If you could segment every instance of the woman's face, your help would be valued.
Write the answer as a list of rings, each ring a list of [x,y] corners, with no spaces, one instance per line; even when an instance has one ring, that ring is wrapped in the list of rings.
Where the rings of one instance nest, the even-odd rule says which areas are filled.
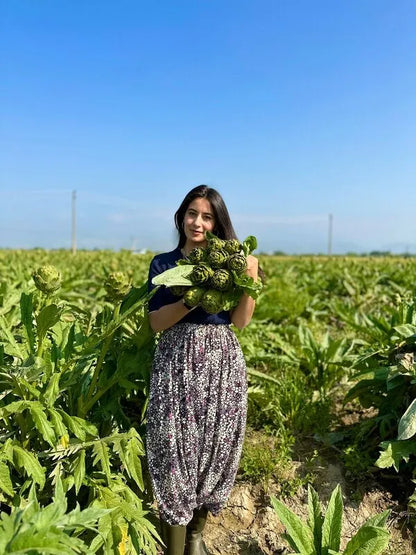
[[[184,232],[187,240],[186,242],[189,247],[202,246],[205,242],[205,232],[208,231],[212,232],[215,226],[215,217],[210,202],[205,198],[196,198],[189,204],[184,216]]]

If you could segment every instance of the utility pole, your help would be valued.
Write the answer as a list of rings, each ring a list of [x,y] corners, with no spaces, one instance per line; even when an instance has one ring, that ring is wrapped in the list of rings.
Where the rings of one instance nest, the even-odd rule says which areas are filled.
[[[75,254],[77,249],[76,244],[76,190],[72,190],[72,214],[71,235],[71,240],[72,254]]]
[[[333,215],[331,214],[329,214],[328,229],[328,256],[331,256],[332,252],[332,244],[333,224]]]

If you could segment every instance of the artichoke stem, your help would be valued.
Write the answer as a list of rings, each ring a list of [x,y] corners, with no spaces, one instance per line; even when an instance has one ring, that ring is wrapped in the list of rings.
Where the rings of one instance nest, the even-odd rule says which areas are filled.
[[[97,383],[103,362],[108,351],[110,345],[113,338],[114,333],[113,333],[107,337],[102,346],[101,350],[94,372],[93,377],[91,382],[85,399],[85,403],[82,403],[82,409],[81,411],[83,418],[89,409],[92,407],[93,403],[91,403],[93,394]],[[113,315],[113,319],[116,320],[119,315],[121,305],[120,301],[114,308]],[[93,399],[96,397],[94,395]]]

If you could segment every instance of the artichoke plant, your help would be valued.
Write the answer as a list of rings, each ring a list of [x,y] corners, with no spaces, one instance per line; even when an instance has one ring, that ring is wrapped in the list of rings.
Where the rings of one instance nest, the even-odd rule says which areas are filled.
[[[228,270],[224,269],[217,269],[214,273],[211,279],[210,283],[213,288],[221,291],[225,291],[231,287],[233,283],[232,275]]]
[[[193,264],[198,264],[204,261],[205,255],[204,249],[200,248],[196,247],[198,248],[195,248],[190,252],[188,256],[188,260]]]
[[[211,234],[211,235],[208,236],[207,243],[207,248],[209,252],[214,251],[221,250],[224,246],[226,242],[226,241],[219,238]]]
[[[235,254],[240,252],[242,247],[240,243],[237,239],[230,239],[226,241],[223,247],[223,248],[229,255]]]
[[[207,261],[210,266],[215,269],[218,269],[222,267],[226,264],[228,257],[228,255],[226,251],[222,250],[213,250],[208,252]]]
[[[201,299],[201,306],[207,313],[212,314],[216,314],[222,310],[222,292],[217,290],[212,289],[208,289],[203,295]]]
[[[193,286],[188,288],[184,295],[184,300],[186,304],[192,307],[194,307],[198,306],[205,292],[205,288],[198,286]]]
[[[237,306],[242,295],[244,293],[256,299],[262,287],[261,282],[256,282],[244,272],[247,268],[247,256],[258,246],[255,236],[248,236],[242,244],[236,239],[223,240],[208,232],[206,234],[207,246],[193,249],[187,258],[178,260],[176,267],[167,270],[153,279],[153,285],[163,285],[169,287],[174,294],[184,296],[185,303],[190,306],[200,306],[208,313],[215,314],[224,310],[230,310]]]
[[[130,290],[132,285],[129,277],[125,273],[121,272],[114,272],[109,274],[104,284],[107,294],[107,299],[112,302],[116,303],[121,301],[127,294]]]
[[[61,273],[54,266],[50,265],[45,265],[38,268],[32,275],[35,285],[40,291],[47,295],[54,293],[61,287],[62,282]]]
[[[247,267],[247,261],[246,257],[242,254],[237,253],[230,256],[227,263],[229,269],[239,274],[243,273],[246,269]]]
[[[196,265],[193,269],[189,277],[192,283],[196,285],[201,284],[207,282],[212,276],[214,272],[213,269],[203,262],[202,264]]]

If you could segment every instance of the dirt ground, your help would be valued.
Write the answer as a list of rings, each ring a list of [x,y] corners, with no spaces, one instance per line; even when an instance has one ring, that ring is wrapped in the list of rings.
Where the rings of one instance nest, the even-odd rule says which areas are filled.
[[[209,518],[204,535],[205,542],[212,555],[269,555],[290,553],[291,551],[282,536],[285,530],[270,505],[270,494],[278,494],[278,486],[271,484],[267,489],[267,494],[262,486],[246,484],[237,482],[226,507],[219,516]],[[391,510],[388,526],[391,534],[391,540],[386,554],[405,555],[412,555],[416,553],[416,546],[402,507],[385,490],[372,487],[364,493],[359,501],[348,498],[348,487],[343,477],[341,468],[334,463],[319,469],[319,474],[314,484],[322,502],[325,506],[334,487],[339,483],[343,493],[344,509],[342,547],[343,549],[349,539],[368,518],[387,509]],[[301,517],[306,518],[307,488],[301,488],[295,495],[286,499],[285,503]]]

